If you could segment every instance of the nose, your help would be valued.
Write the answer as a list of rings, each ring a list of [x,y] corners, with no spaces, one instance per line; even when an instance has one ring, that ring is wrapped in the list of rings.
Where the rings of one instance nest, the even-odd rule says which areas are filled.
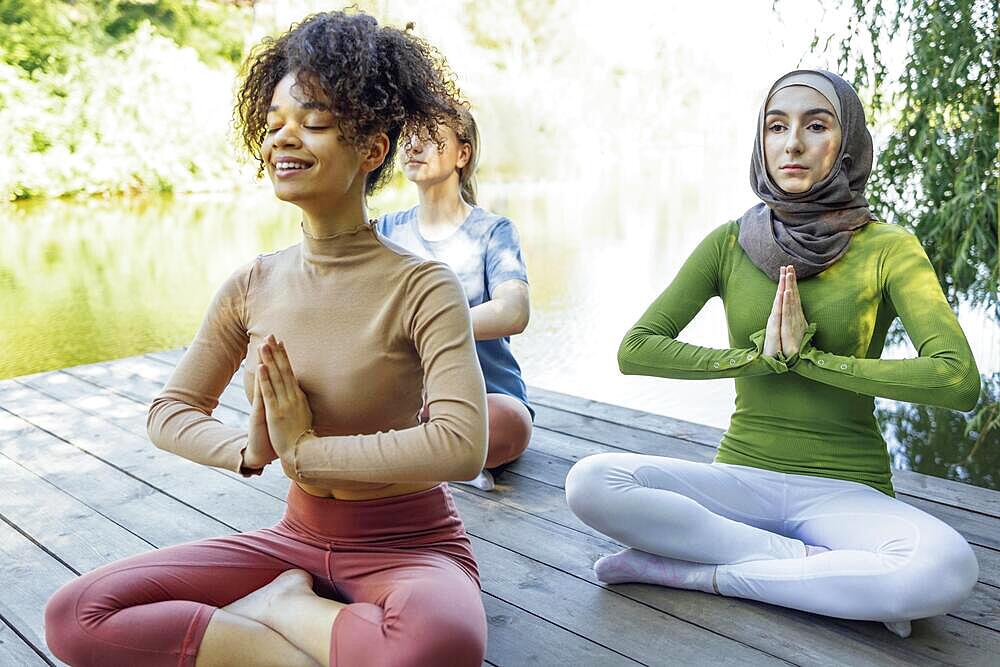
[[[298,131],[293,123],[286,123],[273,136],[272,140],[274,147],[297,147],[302,144],[298,135]]]
[[[423,151],[423,142],[416,139],[412,139],[406,142],[404,149],[406,156],[410,157],[418,155]]]
[[[802,141],[801,134],[802,128],[794,127],[786,134],[786,140],[785,153],[792,155],[802,154],[804,145]]]

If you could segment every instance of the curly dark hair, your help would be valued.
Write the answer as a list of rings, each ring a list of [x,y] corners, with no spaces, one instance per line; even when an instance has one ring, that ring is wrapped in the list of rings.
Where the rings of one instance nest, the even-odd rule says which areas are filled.
[[[338,12],[312,14],[277,38],[265,38],[250,54],[244,64],[241,83],[236,96],[235,121],[242,142],[260,165],[259,176],[264,170],[261,148],[267,132],[266,116],[275,87],[286,74],[293,72],[306,75],[297,77],[296,90],[309,99],[328,99],[343,140],[356,148],[363,149],[367,139],[382,131],[389,136],[389,150],[383,163],[367,176],[365,194],[369,195],[390,179],[400,134],[413,132],[438,137],[436,126],[455,119],[455,105],[461,103],[459,92],[445,60],[431,45],[411,33],[412,23],[404,30],[379,25],[374,18],[362,12]]]

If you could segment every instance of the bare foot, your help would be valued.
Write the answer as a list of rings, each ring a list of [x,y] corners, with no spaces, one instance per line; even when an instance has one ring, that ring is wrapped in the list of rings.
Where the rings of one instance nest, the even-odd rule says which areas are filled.
[[[254,620],[280,632],[278,615],[295,607],[296,603],[316,597],[312,589],[312,576],[302,569],[291,569],[280,574],[268,584],[223,608],[225,611]]]

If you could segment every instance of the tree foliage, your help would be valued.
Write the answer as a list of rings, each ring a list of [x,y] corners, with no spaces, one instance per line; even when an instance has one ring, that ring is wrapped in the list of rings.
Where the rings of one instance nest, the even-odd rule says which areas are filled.
[[[1000,171],[998,132],[998,7],[994,0],[837,0],[850,3],[853,17],[845,32],[828,38],[827,43],[838,38],[839,65],[868,100],[872,116],[891,118],[891,132],[877,160],[869,188],[869,198],[877,214],[885,221],[895,222],[913,231],[921,240],[953,306],[963,299],[974,305],[988,306],[999,320],[997,190]],[[891,72],[884,56],[894,38],[907,40],[901,71]]]
[[[191,46],[204,61],[222,60],[235,63],[241,59],[248,13],[239,9],[240,2],[217,0],[196,2],[181,0],[0,0],[0,60],[25,71],[29,76],[38,72],[63,72],[76,56],[109,48],[129,38],[145,23],[150,23],[159,34],[172,40],[179,46]]]

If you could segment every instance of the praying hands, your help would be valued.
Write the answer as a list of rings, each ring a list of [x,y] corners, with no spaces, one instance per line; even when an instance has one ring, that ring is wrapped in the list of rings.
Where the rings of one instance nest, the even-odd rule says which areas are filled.
[[[780,354],[787,358],[791,357],[799,353],[802,340],[807,327],[807,322],[803,312],[794,267],[784,265],[780,270],[779,280],[774,302],[766,327],[763,353],[774,358]]]
[[[307,400],[295,377],[283,343],[278,341],[273,335],[269,335],[259,349],[259,363],[256,375],[247,447],[244,453],[244,468],[257,469],[290,452],[301,436],[312,427],[312,414]]]

